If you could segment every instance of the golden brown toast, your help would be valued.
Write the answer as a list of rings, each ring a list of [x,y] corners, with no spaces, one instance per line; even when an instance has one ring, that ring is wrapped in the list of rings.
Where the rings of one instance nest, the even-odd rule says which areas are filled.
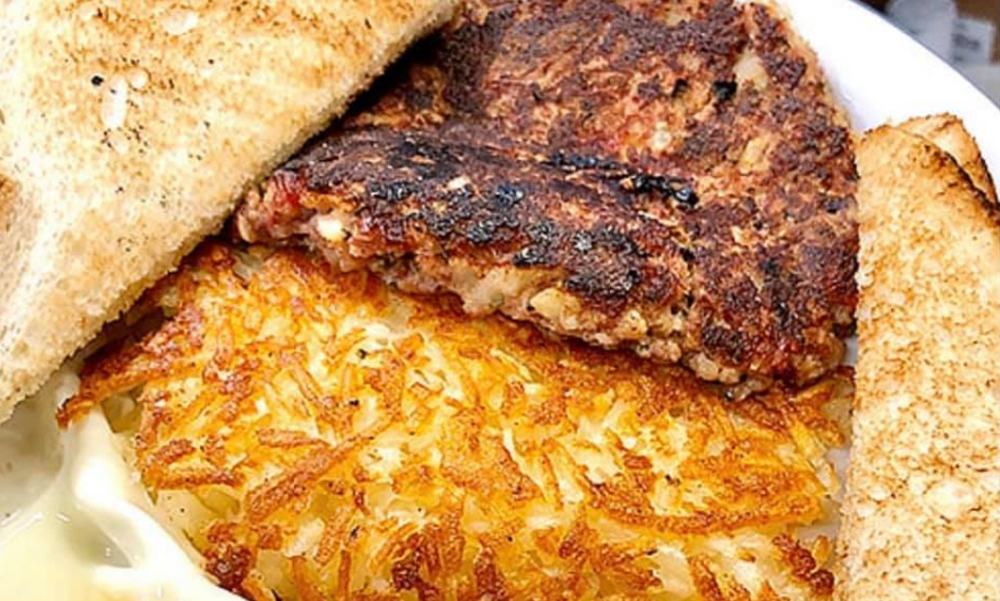
[[[16,401],[37,389],[48,374],[169,269],[206,234],[217,228],[245,189],[343,111],[349,101],[413,41],[451,16],[455,0],[380,0],[201,2],[196,12],[175,1],[73,2],[15,0],[0,3],[0,179],[9,180],[0,190],[0,418],[5,419]]]
[[[943,117],[878,128],[866,136],[858,149],[860,246],[857,386],[852,447],[841,539],[846,575],[839,596],[849,601],[892,600],[978,601],[1000,599],[1000,317],[1000,228],[985,194],[972,183],[989,183],[988,175],[967,174],[960,166],[979,153],[961,140],[971,140],[960,124]],[[909,132],[922,130],[930,139]]]
[[[970,178],[975,186],[994,204],[998,201],[992,178],[980,153],[979,148],[975,140],[956,116],[949,114],[941,114],[911,119],[901,124],[900,128],[906,131],[926,138],[952,156]]]

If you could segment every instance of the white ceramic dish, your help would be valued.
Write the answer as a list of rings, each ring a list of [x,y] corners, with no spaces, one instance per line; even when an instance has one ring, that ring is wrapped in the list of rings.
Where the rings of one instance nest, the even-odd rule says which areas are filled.
[[[60,470],[50,406],[35,398],[34,406],[26,403],[0,431],[0,458],[10,465],[0,465],[0,583],[0,601],[5,601],[12,592],[20,601],[145,600],[223,601],[236,598],[210,586],[194,572],[184,553],[143,510],[143,502],[130,503],[136,487],[127,476],[124,464],[110,449],[107,428],[95,418],[75,427],[65,440],[64,464]],[[993,174],[1000,174],[1000,110],[961,75],[871,10],[847,0],[782,0],[798,31],[814,48],[839,99],[849,111],[855,129],[862,131],[889,121],[948,111],[962,118],[979,143]],[[61,566],[61,578],[76,577],[80,579],[64,586],[45,580],[54,567],[51,563],[62,563],[83,552],[80,541],[86,538],[105,552],[108,560],[95,562],[91,555],[89,570]],[[65,388],[76,380],[64,373],[54,378],[47,388]],[[18,589],[36,578],[12,573],[30,570],[41,579],[42,588]],[[34,528],[47,529],[42,539],[24,540],[23,533]],[[52,501],[57,487],[69,487],[70,498]],[[70,516],[82,512],[87,515],[74,523]],[[88,452],[79,451],[85,440]]]

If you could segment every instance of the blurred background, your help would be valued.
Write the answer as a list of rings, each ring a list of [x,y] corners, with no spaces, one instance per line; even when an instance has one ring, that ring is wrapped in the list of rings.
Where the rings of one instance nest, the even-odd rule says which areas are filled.
[[[882,13],[898,26],[908,32],[937,54],[957,68],[1000,107],[1000,0],[864,0],[864,2]]]

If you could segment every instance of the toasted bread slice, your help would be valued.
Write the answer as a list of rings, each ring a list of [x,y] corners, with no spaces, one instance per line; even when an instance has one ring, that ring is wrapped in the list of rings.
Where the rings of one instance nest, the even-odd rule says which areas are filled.
[[[993,181],[979,150],[975,140],[956,116],[949,114],[942,114],[911,119],[901,124],[900,128],[908,132],[922,136],[952,156],[970,178],[975,186],[993,203],[997,203],[997,196]]]
[[[12,0],[0,4],[0,213],[0,419],[6,418],[16,401],[37,389],[46,376],[179,260],[201,237],[217,228],[245,189],[346,109],[347,103],[411,42],[451,17],[456,0],[204,1],[195,12],[174,1],[88,2],[73,8],[53,0]]]
[[[958,163],[979,153],[972,147],[951,144],[969,136],[950,125],[944,138],[937,127],[925,132],[933,139],[945,139],[942,147],[909,131],[933,122],[929,120],[904,127],[882,127],[867,134],[857,153],[861,182],[858,196],[861,243],[859,279],[861,293],[858,320],[859,351],[853,439],[841,538],[846,576],[839,595],[851,601],[882,600],[1000,600],[1000,323],[1000,226],[990,203]]]

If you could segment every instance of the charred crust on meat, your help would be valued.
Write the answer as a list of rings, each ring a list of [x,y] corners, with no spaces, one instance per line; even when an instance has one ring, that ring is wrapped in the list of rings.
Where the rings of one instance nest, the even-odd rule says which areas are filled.
[[[712,85],[712,92],[718,102],[727,102],[733,99],[737,92],[738,86],[737,81],[715,81]]]
[[[606,173],[612,177],[628,172],[622,163],[617,161],[592,155],[573,153],[566,153],[558,151],[549,155],[544,159],[545,163],[571,173],[584,170]]]
[[[703,356],[720,369],[740,374],[805,382],[821,374],[836,346],[856,303],[856,175],[850,131],[832,101],[811,53],[769,8],[726,0],[672,4],[668,8],[607,0],[472,1],[452,24],[419,46],[357,105],[348,119],[270,177],[260,202],[248,203],[239,211],[240,231],[254,241],[312,236],[310,244],[358,266],[371,265],[395,281],[407,274],[423,277],[433,289],[448,288],[454,268],[477,280],[497,268],[530,284],[505,290],[506,307],[524,308],[540,287],[556,287],[576,300],[587,330],[568,332],[605,345],[649,349],[664,341],[678,345],[685,360]],[[337,247],[300,224],[326,212],[344,216],[347,233]],[[618,339],[613,331],[629,313],[653,324],[666,314],[680,331],[638,330],[637,339]],[[739,78],[736,65],[749,54],[760,63],[762,80]],[[541,321],[538,312],[514,317]]]
[[[392,203],[398,202],[404,200],[412,195],[416,190],[415,186],[411,183],[406,181],[395,181],[382,183],[377,182],[369,185],[367,190],[368,195],[373,199],[385,201]]]
[[[620,162],[590,155],[557,152],[545,158],[546,163],[571,173],[580,172],[592,172],[598,177],[609,180],[616,180],[623,191],[639,194],[653,193],[672,198],[685,207],[694,207],[699,200],[692,186],[681,178],[633,170]]]
[[[756,41],[763,59],[764,66],[773,81],[779,85],[790,88],[797,87],[807,69],[807,65],[804,59],[793,50],[784,30],[784,23],[773,16],[770,11],[762,6],[755,6],[751,8],[755,24],[758,30]]]
[[[678,78],[674,83],[671,92],[671,97],[675,98],[683,94],[691,88],[687,80],[683,78]]]

